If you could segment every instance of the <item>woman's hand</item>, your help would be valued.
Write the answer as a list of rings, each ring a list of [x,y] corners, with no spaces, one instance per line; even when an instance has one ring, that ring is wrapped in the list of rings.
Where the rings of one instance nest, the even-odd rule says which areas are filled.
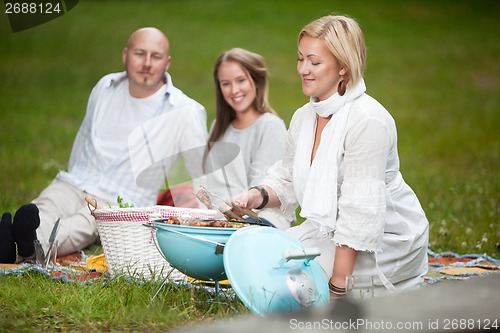
[[[230,199],[230,201],[243,208],[252,209],[256,208],[260,206],[263,200],[263,196],[262,195],[258,189],[253,188],[246,192],[237,195]]]

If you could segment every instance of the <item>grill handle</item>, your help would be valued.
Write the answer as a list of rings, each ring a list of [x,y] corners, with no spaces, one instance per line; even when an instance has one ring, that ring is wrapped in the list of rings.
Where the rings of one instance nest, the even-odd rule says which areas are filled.
[[[319,248],[304,248],[300,249],[294,249],[284,250],[282,253],[282,257],[279,261],[275,267],[276,268],[282,267],[285,263],[291,260],[304,260],[304,265],[308,266],[310,261],[315,258],[321,254]]]

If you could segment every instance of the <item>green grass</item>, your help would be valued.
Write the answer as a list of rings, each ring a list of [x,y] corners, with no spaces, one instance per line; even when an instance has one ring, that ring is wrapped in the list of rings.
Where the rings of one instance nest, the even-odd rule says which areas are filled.
[[[271,75],[270,100],[287,124],[296,109],[308,100],[302,94],[296,69],[296,36],[302,26],[321,15],[336,12],[348,14],[356,18],[364,29],[368,50],[368,66],[365,77],[369,93],[380,101],[393,115],[398,126],[401,169],[404,177],[417,194],[430,221],[430,248],[435,251],[475,252],[500,257],[499,193],[500,63],[499,25],[500,5],[496,0],[385,1],[337,0],[283,1],[256,0],[249,2],[222,0],[152,1],[82,1],[69,13],[41,26],[13,34],[4,15],[0,13],[0,162],[0,210],[13,212],[20,205],[33,199],[53,178],[59,169],[65,168],[75,134],[83,117],[89,93],[96,81],[106,73],[122,70],[121,51],[130,32],[142,26],[155,26],[167,32],[171,42],[173,59],[171,72],[175,84],[206,107],[210,122],[214,115],[213,61],[221,51],[233,47],[243,47],[262,54],[266,59]],[[85,287],[54,283],[41,276],[0,277],[0,318],[15,318],[12,324],[0,319],[0,331],[16,331],[25,325],[35,325],[36,330],[64,327],[60,330],[89,331],[138,330],[157,331],[200,319],[209,320],[242,312],[222,309],[212,311],[210,306],[197,304],[199,294],[179,305],[170,305],[170,299],[150,310],[143,306],[155,287],[129,285],[125,283],[91,285]],[[53,310],[43,303],[55,303]],[[122,305],[114,307],[114,299]]]
[[[154,300],[150,301],[161,283],[131,281],[127,278],[119,277],[113,280],[102,279],[83,286],[77,283],[55,282],[35,270],[21,275],[2,278],[0,297],[0,314],[2,314],[0,332],[31,332],[36,331],[89,332],[104,331],[127,332],[157,332],[200,320],[211,321],[231,315],[248,313],[240,301],[228,293],[220,292],[219,297],[204,289],[196,289],[181,285],[167,284]]]

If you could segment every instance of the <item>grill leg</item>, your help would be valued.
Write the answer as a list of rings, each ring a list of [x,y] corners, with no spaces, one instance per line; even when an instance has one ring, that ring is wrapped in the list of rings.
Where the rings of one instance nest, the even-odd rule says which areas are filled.
[[[219,300],[220,302],[220,283],[219,281],[215,281],[215,290],[218,302]]]
[[[170,276],[175,269],[175,267],[172,267],[172,268],[168,273],[166,277],[148,304],[148,308],[149,307],[157,296],[158,294],[161,290],[166,284],[168,281]]]

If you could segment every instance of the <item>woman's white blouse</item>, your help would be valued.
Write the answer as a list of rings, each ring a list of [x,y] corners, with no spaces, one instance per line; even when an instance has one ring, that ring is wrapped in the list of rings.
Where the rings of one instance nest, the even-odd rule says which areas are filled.
[[[404,181],[399,169],[399,159],[397,149],[397,132],[393,118],[381,104],[367,94],[363,94],[353,102],[341,141],[341,147],[337,156],[338,173],[337,184],[332,184],[331,189],[337,191],[338,198],[337,211],[333,241],[337,244],[346,245],[359,251],[376,252],[378,265],[385,271],[390,270],[389,276],[393,276],[392,282],[416,275],[414,269],[404,272],[410,265],[421,271],[427,260],[426,253],[428,237],[428,221],[414,192]],[[297,139],[304,121],[306,112],[312,112],[307,108],[301,108],[294,114],[289,127],[286,154],[283,160],[275,164],[269,171],[264,183],[273,189],[282,203],[281,208],[286,211],[295,209],[300,203],[304,189],[292,187],[294,158],[312,158],[308,156],[295,156]],[[394,267],[384,269],[384,263],[392,263],[399,259],[397,272],[393,271]],[[406,260],[404,256],[413,251],[419,252]]]

